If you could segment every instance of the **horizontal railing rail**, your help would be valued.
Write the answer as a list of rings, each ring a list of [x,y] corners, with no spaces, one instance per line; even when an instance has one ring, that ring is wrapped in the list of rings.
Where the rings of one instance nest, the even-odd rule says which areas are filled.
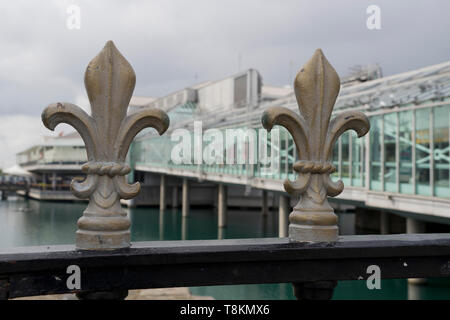
[[[0,297],[4,299],[38,295],[70,293],[117,291],[148,288],[269,283],[293,283],[298,295],[319,294],[324,287],[301,286],[306,283],[327,282],[331,285],[327,294],[331,294],[336,280],[365,280],[372,274],[367,272],[369,266],[379,266],[381,279],[398,278],[450,277],[450,234],[421,234],[409,235],[395,235],[341,236],[336,243],[294,243],[284,238],[140,242],[133,243],[130,248],[107,251],[79,251],[72,245],[12,248],[0,250]],[[81,290],[70,290],[66,283],[69,276],[66,269],[73,264],[80,268]]]

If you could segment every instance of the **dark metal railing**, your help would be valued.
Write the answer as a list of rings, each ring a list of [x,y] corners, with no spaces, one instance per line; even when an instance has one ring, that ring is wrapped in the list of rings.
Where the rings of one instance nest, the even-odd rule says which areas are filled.
[[[379,266],[382,278],[407,278],[450,277],[450,234],[426,234],[421,235],[359,236],[341,236],[336,243],[310,243],[292,242],[285,238],[143,242],[132,243],[132,247],[110,251],[96,251],[78,250],[73,246],[50,246],[19,248],[0,250],[0,298],[4,299],[44,294],[109,292],[112,298],[121,298],[126,290],[135,289],[192,286],[273,283],[292,283],[298,298],[329,299],[337,280],[366,280],[372,274],[367,271],[369,266]],[[81,275],[81,290],[68,289],[67,282],[69,275],[66,269],[72,265],[78,265]]]

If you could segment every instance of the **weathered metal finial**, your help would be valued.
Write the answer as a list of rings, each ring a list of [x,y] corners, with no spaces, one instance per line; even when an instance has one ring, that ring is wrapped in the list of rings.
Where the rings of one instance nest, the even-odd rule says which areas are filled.
[[[273,107],[264,112],[262,119],[263,127],[270,131],[274,125],[280,125],[285,127],[294,138],[300,160],[292,166],[298,174],[298,179],[294,182],[287,180],[283,183],[285,190],[292,195],[301,195],[300,200],[289,217],[289,239],[296,241],[336,241],[338,236],[337,217],[328,202],[327,195],[334,197],[343,191],[344,186],[342,181],[334,182],[330,179],[330,174],[337,170],[331,163],[333,145],[343,132],[352,129],[361,137],[369,131],[370,125],[368,119],[362,112],[354,111],[343,112],[330,121],[333,108],[340,89],[340,81],[336,72],[327,60],[319,48],[297,75],[294,84],[294,89],[299,107],[300,115],[284,107]]]
[[[124,176],[130,172],[130,168],[124,161],[133,138],[142,128],[153,127],[162,135],[169,127],[169,119],[166,113],[158,109],[145,109],[127,116],[127,110],[134,89],[136,77],[133,69],[129,63],[116,48],[112,41],[108,41],[103,49],[89,64],[85,73],[85,85],[91,106],[92,116],[90,116],[79,107],[69,103],[57,103],[49,105],[42,113],[42,120],[45,126],[52,131],[60,123],[66,123],[71,125],[79,132],[86,146],[88,162],[82,166],[82,170],[87,176],[83,182],[71,181],[71,191],[79,198],[89,198],[89,203],[78,223],[76,246],[80,249],[110,249],[130,247],[130,220],[122,209],[120,203],[120,198],[129,199],[134,197],[139,193],[140,187],[139,183],[129,185]]]

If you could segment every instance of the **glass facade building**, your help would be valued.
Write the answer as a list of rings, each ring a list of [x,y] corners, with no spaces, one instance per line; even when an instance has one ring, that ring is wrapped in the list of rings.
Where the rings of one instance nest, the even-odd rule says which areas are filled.
[[[400,194],[450,199],[450,62],[402,74],[341,88],[341,92],[335,107],[334,114],[351,109],[362,111],[369,117],[371,128],[366,137],[358,138],[353,131],[345,132],[334,146],[332,161],[338,170],[333,175],[333,179],[341,179],[346,187],[357,188],[388,194]],[[216,150],[224,160],[230,152],[250,158],[249,153],[253,152],[258,163],[224,164],[176,164],[171,159],[171,152],[179,142],[171,140],[170,133],[161,137],[149,135],[139,137],[134,143],[131,160],[136,167],[161,167],[188,170],[199,173],[237,176],[251,179],[260,178],[274,180],[295,179],[293,164],[298,160],[295,145],[289,133],[282,127],[275,133],[268,134],[268,145],[261,144],[263,132],[260,120],[264,109],[273,106],[283,106],[299,112],[292,94],[288,98],[263,103],[253,108],[225,110],[220,114],[196,116],[194,103],[178,107],[186,121],[186,114],[192,111],[192,120],[205,120],[208,126],[202,129],[214,128],[222,132],[225,138],[227,129],[252,129],[255,133],[256,146],[250,147],[251,141],[244,139],[240,143],[232,144],[225,143]],[[170,114],[172,127],[180,116],[175,109]],[[259,160],[266,155],[271,159],[272,166]],[[193,137],[190,148],[192,155],[195,151]],[[213,117],[220,120],[212,123],[207,121]],[[277,168],[272,167],[275,162],[279,164]],[[192,127],[185,127],[192,132]]]

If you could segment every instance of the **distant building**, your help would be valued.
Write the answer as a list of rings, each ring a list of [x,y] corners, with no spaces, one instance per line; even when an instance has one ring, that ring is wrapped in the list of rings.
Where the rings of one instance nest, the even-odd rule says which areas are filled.
[[[81,174],[81,165],[87,161],[87,157],[84,143],[80,136],[76,131],[67,135],[54,137],[46,137],[43,143],[33,146],[17,154],[17,163],[29,172],[33,174],[34,182],[30,191],[29,196],[33,198],[48,200],[76,200],[69,191],[71,180]]]
[[[354,187],[369,193],[384,192],[422,196],[429,196],[432,200],[450,198],[449,134],[450,62],[439,64],[383,78],[379,67],[357,68],[351,76],[342,78],[342,87],[333,112],[338,113],[350,109],[364,111],[370,118],[372,129],[365,139],[357,140],[354,134],[345,134],[336,145],[332,161],[339,170],[334,176],[341,178],[350,189]],[[160,98],[148,97],[133,97],[130,103],[129,114],[142,108],[157,107],[167,112],[171,121],[169,131],[182,127],[192,129],[194,120],[202,120],[204,128],[225,128],[248,127],[261,128],[261,114],[267,108],[273,106],[283,106],[297,112],[297,105],[292,87],[264,86],[261,75],[253,68],[219,80],[204,82],[187,87]],[[66,192],[68,200],[74,198],[68,193],[71,179],[81,174],[81,164],[86,161],[85,145],[77,133],[49,139],[18,154],[17,163],[34,174],[36,180],[35,189],[40,191],[35,198],[43,198],[42,191]],[[153,129],[145,129],[134,142],[131,165],[140,174],[139,166],[169,166],[171,142],[169,135],[154,140]],[[293,174],[292,167],[296,157],[291,137],[285,132],[289,155],[283,178]],[[370,202],[373,207],[378,203]]]

